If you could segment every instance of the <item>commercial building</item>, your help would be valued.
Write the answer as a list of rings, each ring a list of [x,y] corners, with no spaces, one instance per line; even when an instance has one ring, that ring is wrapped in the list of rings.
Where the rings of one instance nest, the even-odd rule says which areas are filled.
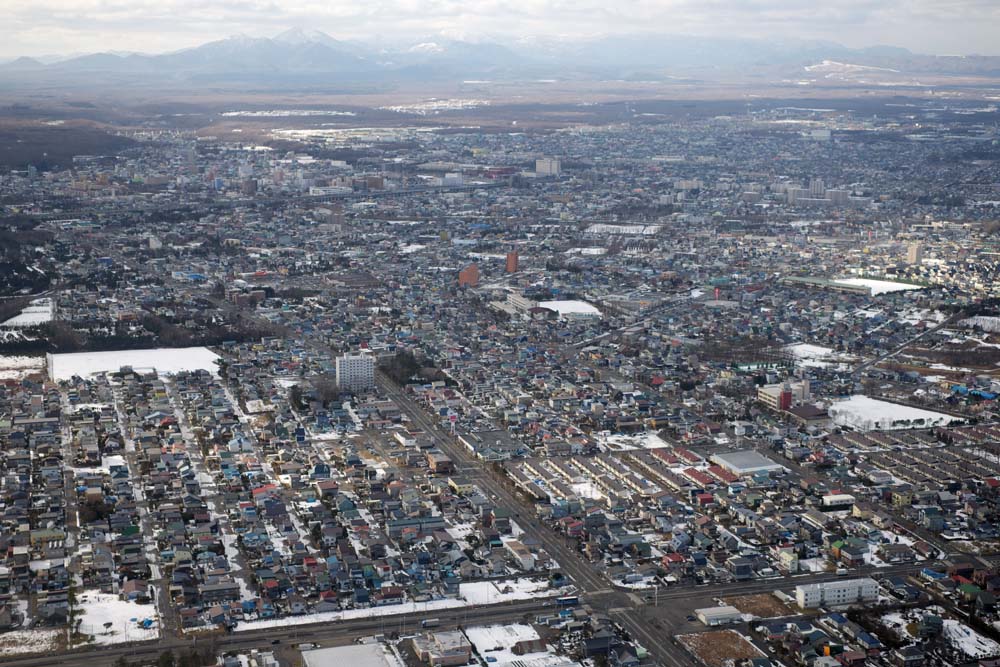
[[[922,264],[923,258],[923,248],[922,244],[918,242],[914,242],[909,245],[907,249],[907,263],[911,265],[918,265]]]
[[[341,389],[354,392],[359,391],[365,391],[373,389],[375,384],[374,377],[375,362],[373,357],[365,355],[344,355],[336,359],[335,375],[337,384]]]
[[[872,578],[862,578],[796,586],[795,593],[798,606],[803,609],[817,608],[821,606],[842,606],[856,603],[874,601],[878,596],[878,583]]]
[[[695,610],[695,615],[704,625],[712,627],[742,621],[744,616],[739,610],[731,606],[718,606],[698,609]]]

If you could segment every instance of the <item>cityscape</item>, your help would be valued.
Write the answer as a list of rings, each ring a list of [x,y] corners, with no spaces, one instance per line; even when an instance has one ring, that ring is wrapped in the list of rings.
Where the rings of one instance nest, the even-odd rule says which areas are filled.
[[[162,54],[110,51],[54,57],[51,43],[0,65],[0,666],[355,667],[998,667],[1000,651],[1000,54],[928,57],[902,48],[799,42],[785,50],[728,37],[686,61],[648,34],[612,58],[597,41],[542,47],[455,41],[380,48],[295,28],[272,37],[242,35]]]

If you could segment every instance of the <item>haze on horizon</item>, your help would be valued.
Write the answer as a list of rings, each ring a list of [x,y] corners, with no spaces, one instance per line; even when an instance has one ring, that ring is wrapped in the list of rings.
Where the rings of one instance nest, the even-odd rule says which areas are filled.
[[[109,51],[166,52],[195,46],[239,33],[269,37],[289,26],[321,30],[338,39],[412,43],[430,35],[473,41],[566,40],[604,35],[644,33],[702,35],[708,37],[830,41],[856,48],[880,45],[900,46],[922,54],[1000,55],[1000,3],[995,0],[835,0],[819,6],[810,0],[626,0],[620,3],[594,0],[374,0],[364,3],[335,0],[216,0],[211,3],[193,0],[0,0],[4,20],[0,30],[0,57],[63,55]]]

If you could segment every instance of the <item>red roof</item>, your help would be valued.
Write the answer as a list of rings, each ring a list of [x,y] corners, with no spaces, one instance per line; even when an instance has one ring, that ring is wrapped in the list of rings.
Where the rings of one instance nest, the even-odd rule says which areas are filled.
[[[684,448],[674,447],[674,453],[680,458],[691,463],[698,462],[702,461],[702,457],[693,452]]]
[[[708,468],[708,472],[713,476],[726,483],[730,483],[738,481],[739,477],[718,465],[713,465]]]
[[[681,462],[670,450],[663,448],[656,448],[649,450],[653,455],[659,458],[667,464],[670,465],[675,465]]]
[[[686,468],[683,472],[684,476],[701,485],[708,485],[713,483],[714,481],[711,477],[694,468]]]

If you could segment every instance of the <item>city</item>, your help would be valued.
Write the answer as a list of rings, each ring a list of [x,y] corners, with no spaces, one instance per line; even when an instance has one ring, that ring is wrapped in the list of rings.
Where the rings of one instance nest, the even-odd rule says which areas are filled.
[[[761,97],[642,96],[627,87],[589,103],[502,102],[509,84],[464,80],[457,97],[403,94],[392,104],[219,93],[116,109],[85,130],[33,87],[0,113],[0,137],[13,148],[0,173],[0,665],[323,666],[350,660],[366,667],[686,667],[1000,666],[1000,130],[995,81],[870,91],[885,84],[839,78],[814,97],[785,96],[782,81]]]

